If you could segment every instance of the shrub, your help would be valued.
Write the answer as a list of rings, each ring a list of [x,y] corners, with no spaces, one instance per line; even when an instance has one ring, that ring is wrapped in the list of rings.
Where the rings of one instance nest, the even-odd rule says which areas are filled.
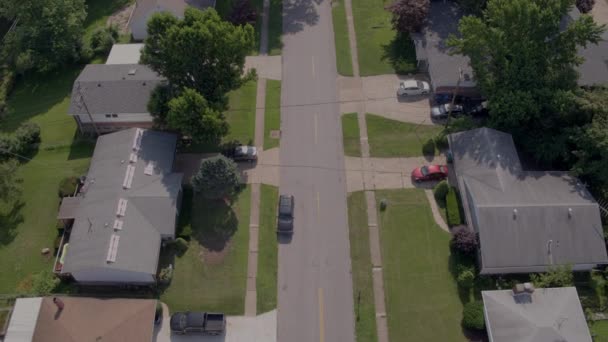
[[[42,271],[32,277],[32,293],[38,295],[44,296],[50,294],[56,288],[60,281],[52,272],[48,271]]]
[[[561,265],[563,266],[551,267],[545,273],[531,274],[530,278],[534,285],[539,288],[556,287],[562,287],[573,286],[573,275],[571,266],[567,265]]]
[[[463,309],[463,315],[462,324],[464,328],[468,329],[477,330],[481,330],[485,329],[484,311],[484,307],[482,301],[473,301],[466,304]]]
[[[12,71],[4,70],[0,69],[1,74],[2,73],[0,81],[0,113],[4,112],[6,108],[6,103],[8,96],[12,90],[14,85],[15,75]]]
[[[434,138],[435,145],[438,150],[443,150],[448,148],[449,146],[447,135],[445,131],[441,131],[443,132],[438,133]]]
[[[426,21],[430,6],[430,0],[397,0],[386,8],[392,13],[392,17],[391,22],[394,29],[398,32],[406,33],[419,32]]]
[[[595,270],[591,272],[591,285],[597,297],[600,310],[601,310],[605,307],[606,297],[606,287],[607,283],[605,277],[601,271]]]
[[[92,35],[90,41],[90,48],[95,54],[104,55],[108,53],[112,47],[113,44],[118,40],[119,34],[117,28],[114,26],[108,26],[108,27],[97,29]]]
[[[173,265],[170,264],[170,265],[160,270],[158,278],[161,283],[167,284],[171,282],[173,274]]]
[[[19,127],[13,135],[0,135],[0,159],[7,159],[16,157],[16,155],[24,155],[29,153],[36,149],[40,140],[40,129],[38,125],[30,122],[26,122]]]
[[[77,177],[71,176],[72,177],[67,177],[61,180],[59,186],[58,194],[60,198],[71,196],[74,194],[78,185],[79,181]]]
[[[595,3],[595,0],[576,0],[576,6],[581,13],[588,13],[592,10]]]
[[[452,237],[451,241],[451,245],[456,251],[460,252],[465,255],[473,255],[477,249],[478,243],[476,233],[472,231],[465,227],[462,227],[455,230]]]
[[[434,188],[433,190],[434,194],[434,196],[437,202],[443,205],[445,205],[446,201],[446,196],[449,190],[449,186],[446,180],[443,180],[437,184]]]
[[[475,271],[473,267],[462,267],[462,268],[459,272],[456,279],[459,286],[465,289],[470,289],[474,286],[475,276]]]
[[[254,25],[257,19],[257,13],[251,4],[250,0],[239,0],[234,6],[230,14],[229,20],[232,24],[237,25],[241,25],[250,24]]]
[[[459,204],[457,194],[455,188],[451,187],[448,192],[446,196],[446,202],[447,220],[449,226],[456,226],[461,224],[462,222],[460,214]]]
[[[424,143],[422,147],[422,151],[423,155],[427,156],[431,156],[435,154],[435,143],[433,139],[431,138]]]
[[[180,237],[173,241],[172,246],[175,250],[178,255],[181,255],[186,252],[189,247],[189,243],[183,238]]]

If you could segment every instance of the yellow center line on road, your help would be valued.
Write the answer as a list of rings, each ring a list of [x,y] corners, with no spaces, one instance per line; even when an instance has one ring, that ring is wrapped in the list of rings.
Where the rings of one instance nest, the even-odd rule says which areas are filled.
[[[325,340],[324,327],[324,308],[323,289],[321,288],[318,289],[319,307],[319,340],[320,342],[324,342]]]

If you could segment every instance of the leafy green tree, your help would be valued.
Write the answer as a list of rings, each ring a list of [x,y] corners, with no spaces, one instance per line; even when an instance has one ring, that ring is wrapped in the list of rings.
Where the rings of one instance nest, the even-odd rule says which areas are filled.
[[[5,203],[13,200],[20,195],[21,191],[16,175],[18,164],[16,160],[12,159],[5,162],[0,163],[0,201]]]
[[[203,159],[200,165],[198,172],[191,179],[192,186],[194,191],[202,194],[205,198],[214,199],[229,199],[236,193],[240,185],[240,178],[236,163],[222,155],[219,155],[211,158]]]
[[[530,278],[536,287],[542,288],[553,287],[560,287],[573,286],[573,275],[571,266],[565,265],[561,266],[551,267],[545,273],[531,274]]]
[[[251,72],[243,78],[245,57],[252,49],[254,45],[254,32],[251,25],[236,26],[221,19],[213,8],[203,11],[192,8],[185,10],[184,19],[178,19],[171,14],[166,12],[156,14],[149,20],[147,28],[148,34],[142,54],[141,61],[168,79],[172,84],[182,88],[191,88],[202,94],[216,109],[224,109],[227,104],[226,94],[254,76]]]
[[[459,3],[463,10],[467,12],[472,14],[477,15],[481,14],[486,5],[487,1],[488,0],[458,0]]]
[[[119,32],[116,26],[112,25],[111,26],[100,28],[95,31],[92,35],[90,39],[90,47],[95,54],[103,55],[108,54],[114,44],[118,41],[119,36]]]
[[[182,135],[189,136],[194,142],[217,142],[228,133],[228,125],[223,114],[210,107],[204,97],[195,90],[191,89],[185,89],[182,94],[168,102],[168,110],[166,118],[166,125],[168,129],[179,131]]]
[[[41,72],[47,72],[78,59],[81,46],[81,40],[83,33],[83,26],[86,15],[85,0],[28,0],[26,1],[9,1],[0,6],[0,13],[9,18],[15,18],[17,22],[16,28],[7,34],[2,49],[2,56],[5,62],[14,67],[17,71],[22,73],[32,69]]]
[[[171,85],[165,84],[159,84],[153,91],[147,106],[148,110],[154,118],[154,122],[156,127],[162,129],[166,128],[166,118],[169,111],[169,102],[174,98],[175,91]]]
[[[575,112],[576,98],[575,94],[577,74],[574,68],[582,62],[577,53],[577,49],[591,43],[597,44],[600,40],[604,27],[596,24],[590,16],[584,15],[563,28],[562,21],[574,4],[574,0],[489,0],[482,17],[466,16],[461,19],[459,28],[462,38],[451,37],[449,44],[454,47],[456,52],[469,56],[477,83],[489,101],[490,125],[513,134],[516,141],[539,161],[549,163],[564,158],[570,134],[562,128],[580,125],[585,122]]]

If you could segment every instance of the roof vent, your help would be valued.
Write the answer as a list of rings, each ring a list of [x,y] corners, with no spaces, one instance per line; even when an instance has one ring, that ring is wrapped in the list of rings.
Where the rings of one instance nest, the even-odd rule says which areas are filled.
[[[572,218],[573,212],[572,208],[568,208],[568,218]]]
[[[128,72],[128,75],[135,75],[137,70],[138,69],[132,68],[134,69],[130,69]]]
[[[518,211],[517,209],[513,209],[513,219],[516,219],[517,217]]]
[[[100,87],[101,87],[101,83],[98,83],[97,86]]]
[[[145,86],[146,86],[146,82],[143,82],[142,85]]]

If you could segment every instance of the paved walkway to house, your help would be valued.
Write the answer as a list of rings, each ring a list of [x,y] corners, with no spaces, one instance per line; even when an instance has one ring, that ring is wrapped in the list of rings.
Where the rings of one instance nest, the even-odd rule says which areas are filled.
[[[170,331],[170,313],[168,307],[162,302],[163,312],[163,317],[160,325],[154,327],[154,333],[153,342],[218,342],[276,342],[277,319],[275,310],[254,317],[234,316],[227,316],[226,334],[219,336],[204,336],[200,334],[182,335],[172,334]]]
[[[341,113],[356,112],[358,119],[362,157],[360,161],[353,161],[345,156],[345,166],[348,170],[351,162],[355,166],[360,166],[361,183],[366,184],[364,179],[373,184],[373,172],[371,168],[372,164],[370,157],[365,114],[367,112],[364,82],[360,76],[358,60],[358,52],[352,10],[352,0],[345,0],[345,7],[354,77],[349,79],[338,77],[341,106]],[[376,315],[376,330],[378,342],[388,342],[388,332],[386,316],[382,263],[380,248],[379,229],[377,221],[376,199],[374,191],[366,191],[370,248],[372,263],[373,289]],[[349,170],[347,172],[347,190],[349,182]]]
[[[245,70],[247,71],[253,68],[255,68],[259,79],[263,78],[277,80],[281,80],[282,74],[282,56],[269,56],[261,55],[259,56],[247,56],[245,62]]]
[[[605,0],[596,0],[593,9],[591,13],[593,17],[598,24],[604,24],[608,25],[608,2]]]

